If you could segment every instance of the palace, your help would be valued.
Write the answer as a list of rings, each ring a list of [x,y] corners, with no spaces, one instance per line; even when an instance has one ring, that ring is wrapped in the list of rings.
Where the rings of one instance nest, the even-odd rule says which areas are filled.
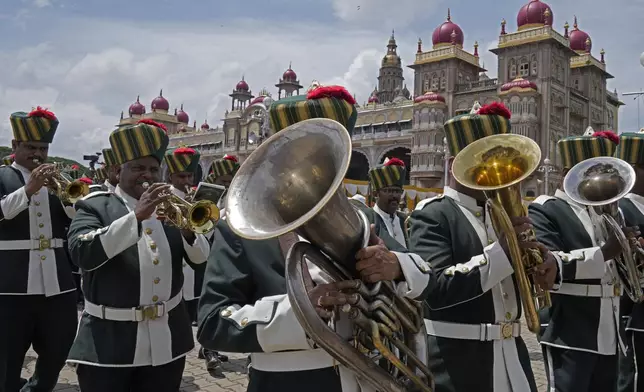
[[[573,18],[572,28],[566,21],[561,32],[553,25],[554,13],[550,6],[539,0],[531,0],[518,11],[516,31],[510,31],[504,19],[501,23],[498,46],[491,50],[498,58],[497,79],[489,78],[479,59],[479,48],[476,42],[470,52],[463,46],[465,34],[462,28],[453,21],[449,9],[445,21],[433,31],[431,49],[425,49],[422,40],[418,41],[414,61],[409,67],[414,70],[414,79],[408,89],[403,76],[402,62],[393,32],[388,42],[377,79],[377,86],[365,103],[358,108],[359,116],[352,135],[353,145],[352,163],[347,174],[347,179],[366,180],[369,168],[379,164],[387,157],[397,156],[408,165],[409,184],[422,188],[438,188],[443,186],[446,156],[443,123],[452,116],[469,112],[476,101],[483,105],[495,101],[501,101],[512,111],[512,132],[530,137],[541,146],[544,166],[549,166],[549,189],[555,189],[561,180],[560,161],[556,147],[557,140],[570,135],[581,135],[589,125],[597,130],[610,129],[618,132],[618,108],[623,105],[616,92],[607,91],[607,80],[614,77],[607,71],[605,50],[594,51],[590,35],[581,29],[577,17]],[[172,148],[184,144],[199,149],[203,157],[202,168],[207,169],[212,160],[226,154],[236,154],[242,161],[272,132],[266,110],[274,100],[305,92],[294,70],[290,65],[275,85],[277,98],[264,89],[255,96],[243,77],[231,92],[231,108],[227,110],[221,127],[212,128],[207,122],[197,128],[196,121],[189,127],[189,117],[182,107],[171,116],[169,103],[161,94],[151,102],[151,113],[138,100],[129,107],[128,117],[121,116],[121,124],[130,123],[142,118],[150,118],[168,125]],[[524,196],[529,197],[544,193],[544,172],[538,172],[523,184]]]

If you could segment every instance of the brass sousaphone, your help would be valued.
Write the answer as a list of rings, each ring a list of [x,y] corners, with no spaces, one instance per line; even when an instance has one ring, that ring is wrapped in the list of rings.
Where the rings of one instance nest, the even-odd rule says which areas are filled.
[[[368,218],[350,203],[343,188],[343,180],[350,163],[351,153],[351,138],[345,127],[334,120],[319,118],[302,121],[285,128],[265,141],[243,162],[228,190],[226,214],[227,223],[236,234],[246,239],[257,240],[270,239],[294,231],[310,242],[297,242],[289,251],[286,260],[286,283],[288,296],[295,315],[309,337],[339,362],[380,392],[433,391],[433,379],[426,365],[428,360],[426,336],[420,303],[398,296],[392,282],[381,282],[374,285],[362,285],[359,289],[361,299],[358,305],[346,305],[337,311],[347,316],[357,328],[350,342],[335,332],[316,312],[308,297],[304,271],[308,261],[316,265],[335,281],[356,279],[354,254],[368,244],[370,230]]]
[[[549,292],[540,290],[534,283],[532,271],[536,265],[544,263],[539,249],[521,250],[510,217],[527,216],[527,208],[523,205],[520,184],[536,170],[540,162],[541,152],[537,143],[528,137],[515,134],[500,134],[485,137],[468,145],[456,155],[452,165],[452,170],[455,180],[467,188],[484,192],[489,206],[492,224],[498,237],[503,233],[507,239],[511,259],[522,303],[528,329],[535,334],[541,329],[537,310],[550,306]],[[533,230],[519,234],[529,241],[536,241],[536,236]]]

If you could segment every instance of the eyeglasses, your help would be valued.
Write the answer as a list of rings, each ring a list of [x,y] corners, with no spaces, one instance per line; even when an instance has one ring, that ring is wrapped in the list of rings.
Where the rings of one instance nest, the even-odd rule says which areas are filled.
[[[403,189],[395,187],[387,187],[389,188],[384,188],[380,189],[380,193],[381,192],[392,195],[399,195],[403,193]]]

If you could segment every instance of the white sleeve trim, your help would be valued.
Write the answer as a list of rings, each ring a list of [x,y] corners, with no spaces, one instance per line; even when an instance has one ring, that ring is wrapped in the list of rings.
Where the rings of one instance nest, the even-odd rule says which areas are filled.
[[[190,261],[194,264],[200,264],[205,263],[209,255],[210,250],[210,246],[204,235],[200,234],[196,234],[195,237],[196,237],[193,245],[191,245],[182,237],[184,249]]]
[[[139,233],[138,224],[134,210],[126,215],[112,222],[108,227],[99,229],[84,235],[84,240],[91,240],[94,236],[98,235],[106,255],[110,259],[121,253],[138,242],[140,238]]]
[[[72,219],[75,217],[76,213],[76,211],[74,207],[72,206],[65,206],[63,203],[63,208],[65,212],[66,215],[71,219]],[[62,205],[62,202],[61,203]]]
[[[553,252],[551,252],[553,255],[557,263],[558,273],[558,278],[559,284],[554,284],[552,289],[549,291],[555,291],[560,289],[561,285],[562,282],[563,284],[563,263],[560,256],[557,254]]]
[[[563,263],[570,262],[576,262],[575,280],[588,279],[601,279],[606,273],[607,264],[606,264],[600,247],[593,247],[591,248],[579,249],[569,252],[571,253],[557,252]]]
[[[419,298],[430,282],[430,275],[432,272],[428,263],[423,260],[420,256],[412,253],[391,252],[397,257],[405,280],[397,284],[397,292],[406,298],[415,299]]]
[[[5,196],[0,202],[0,207],[2,211],[4,219],[12,219],[23,211],[28,208],[29,204],[29,199],[27,196],[24,186]]]
[[[508,258],[500,244],[496,241],[484,248],[484,252],[476,261],[477,255],[467,264],[478,264],[480,272],[481,286],[483,292],[487,292],[495,286],[499,284],[502,280],[512,275],[514,271],[512,264]]]

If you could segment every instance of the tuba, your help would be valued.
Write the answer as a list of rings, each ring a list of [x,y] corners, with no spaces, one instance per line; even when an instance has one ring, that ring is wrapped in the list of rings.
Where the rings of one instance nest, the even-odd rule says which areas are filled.
[[[79,180],[74,180],[62,171],[60,163],[54,163],[51,168],[44,171],[43,175],[47,176],[45,187],[47,187],[50,194],[54,195],[64,202],[73,204],[88,194],[90,190],[89,185]],[[42,164],[38,159],[34,159],[34,164]]]
[[[352,320],[355,327],[351,341],[339,335],[319,317],[309,300],[306,287],[309,283],[307,261],[313,263],[335,281],[356,279],[354,254],[369,243],[370,224],[365,214],[350,203],[343,188],[343,182],[351,157],[351,138],[345,127],[331,119],[317,118],[299,122],[280,131],[262,143],[242,164],[228,190],[226,217],[228,225],[240,237],[253,240],[271,239],[293,231],[310,242],[299,242],[292,246],[287,255],[285,276],[288,297],[296,317],[311,339],[343,365],[354,372],[376,390],[383,392],[402,392],[412,390],[431,392],[433,388],[433,378],[426,364],[428,359],[426,336],[421,304],[398,295],[392,282],[380,282],[373,285],[361,284],[358,288],[360,300],[357,305],[346,305],[337,310]]]
[[[615,263],[617,274],[627,294],[633,302],[638,303],[644,301],[644,294],[640,282],[644,281],[644,253],[635,239],[630,239],[625,236],[621,228],[626,224],[618,206],[619,200],[628,194],[635,184],[636,174],[631,165],[621,159],[610,157],[597,157],[582,161],[570,169],[564,179],[563,185],[565,193],[576,203],[592,207],[591,218],[599,229],[601,237],[605,240],[611,235],[615,235],[622,248],[622,254],[615,258]]]
[[[164,221],[177,228],[191,231],[197,234],[205,234],[215,229],[215,224],[220,218],[219,208],[213,203],[207,200],[201,200],[194,202],[190,202],[183,199],[174,194],[168,194],[168,200],[162,202],[157,206],[156,211],[157,219]],[[146,189],[150,186],[146,181],[142,186]]]
[[[544,263],[540,250],[536,249],[521,250],[510,217],[527,216],[527,209],[523,206],[520,184],[536,170],[540,162],[541,152],[537,143],[528,137],[515,134],[500,134],[482,138],[470,144],[458,153],[452,164],[452,170],[455,180],[467,188],[484,192],[489,208],[492,224],[497,236],[504,234],[507,239],[510,256],[523,306],[528,329],[534,333],[538,333],[540,329],[538,310],[550,306],[550,294],[535,285],[532,271],[536,265]],[[536,241],[536,236],[533,230],[518,234],[530,241]]]

